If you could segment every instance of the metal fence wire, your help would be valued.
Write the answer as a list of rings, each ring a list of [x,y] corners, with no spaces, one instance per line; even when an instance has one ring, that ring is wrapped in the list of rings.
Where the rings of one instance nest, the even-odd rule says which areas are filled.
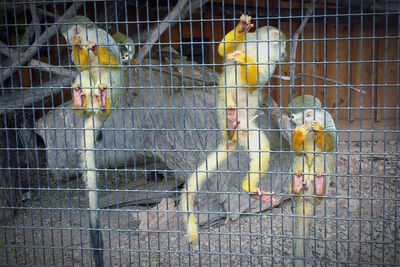
[[[399,206],[400,34],[400,2],[396,0],[340,1],[161,0],[135,1],[38,1],[1,1],[0,6],[0,158],[0,266],[7,266],[157,266],[224,266],[312,266],[355,265],[400,266]]]

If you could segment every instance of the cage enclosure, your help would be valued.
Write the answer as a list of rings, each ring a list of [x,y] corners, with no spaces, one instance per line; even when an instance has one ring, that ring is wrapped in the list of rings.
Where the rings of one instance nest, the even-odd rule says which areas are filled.
[[[400,2],[395,0],[342,1],[322,0],[256,1],[252,0],[66,1],[15,1],[0,2],[0,81],[0,265],[126,266],[183,265],[299,266],[368,265],[398,266],[400,262],[399,227],[399,195],[400,47]]]

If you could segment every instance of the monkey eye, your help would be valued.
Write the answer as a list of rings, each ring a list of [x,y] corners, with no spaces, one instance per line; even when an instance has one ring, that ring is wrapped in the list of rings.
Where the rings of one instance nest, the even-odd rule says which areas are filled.
[[[311,114],[307,113],[306,116],[307,118],[311,117]]]

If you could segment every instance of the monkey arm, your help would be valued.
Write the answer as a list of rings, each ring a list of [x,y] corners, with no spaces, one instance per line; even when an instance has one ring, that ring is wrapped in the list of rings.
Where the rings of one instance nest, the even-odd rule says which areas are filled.
[[[225,36],[221,41],[218,47],[218,52],[220,56],[225,57],[225,55],[229,54],[235,51],[236,49],[237,44],[244,41],[245,40],[246,32],[252,28],[253,26],[254,25],[250,23],[251,19],[251,16],[245,15],[240,16],[240,21],[236,28],[232,30],[227,34]]]
[[[299,152],[303,151],[303,147],[304,141],[308,132],[308,130],[306,126],[305,125],[301,125],[301,126],[296,127],[292,134],[292,147],[293,151],[298,152]]]
[[[242,52],[237,51],[228,55],[227,54],[227,58],[233,60],[239,64],[239,77],[241,82],[245,85],[252,87],[256,86],[258,83],[258,72],[257,65],[253,59]],[[255,89],[254,87],[253,90]]]
[[[86,70],[89,64],[89,57],[87,49],[85,49],[78,45],[74,45],[73,48],[73,61],[74,63],[81,71]]]
[[[100,46],[95,50],[93,51],[95,55],[99,57],[99,59],[100,65],[105,66],[114,66],[119,65],[119,61],[117,56],[111,53],[108,47]]]
[[[317,147],[323,151],[333,151],[334,147],[334,139],[332,133],[324,131],[324,129],[319,122],[315,121],[312,124],[312,128],[315,132],[315,143]]]

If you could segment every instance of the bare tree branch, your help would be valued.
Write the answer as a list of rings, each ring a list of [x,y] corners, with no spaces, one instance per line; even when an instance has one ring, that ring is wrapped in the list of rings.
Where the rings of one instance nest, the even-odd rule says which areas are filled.
[[[78,75],[78,71],[65,67],[52,65],[33,59],[32,58],[29,65],[33,67],[47,72],[51,72],[62,76],[69,77]],[[7,46],[4,42],[0,41],[0,54],[2,54],[10,58],[14,58],[18,56],[18,54],[16,50],[11,48]]]
[[[318,0],[312,0],[309,7],[306,12],[305,17],[293,36],[292,41],[292,46],[290,52],[290,69],[291,85],[294,85],[295,77],[295,64],[296,52],[298,43],[298,39],[301,34],[302,34],[305,27],[310,17],[313,13],[315,4]]]
[[[79,73],[78,71],[73,69],[61,66],[57,66],[48,64],[41,61],[36,60],[32,59],[29,65],[40,70],[42,70],[48,72],[54,73],[61,76],[70,77],[76,77]]]
[[[35,30],[35,42],[37,42],[41,34],[40,21],[36,8],[37,7],[33,4],[29,4],[30,12],[31,12],[32,20],[31,25],[33,25]]]
[[[153,30],[143,46],[140,49],[137,55],[136,60],[139,64],[143,59],[149,52],[155,43],[166,29],[173,26],[177,22],[171,22],[178,17],[182,18],[186,16],[189,11],[193,11],[211,0],[192,0],[191,3],[192,8],[188,8],[187,5],[189,0],[179,0],[175,7],[172,10],[157,27]]]
[[[83,3],[84,2],[74,2],[68,9],[63,16],[58,19],[53,25],[46,29],[46,31],[39,37],[37,41],[34,42],[30,48],[29,48],[17,58],[15,60],[8,68],[4,69],[1,73],[1,84],[7,79],[22,65],[26,64],[37,52],[37,48],[45,43],[58,31],[61,26],[61,23],[65,22],[66,19],[71,16],[76,14],[76,12]]]
[[[359,93],[366,95],[368,93],[366,92],[361,90],[355,87],[351,86],[350,86],[347,84],[334,79],[332,79],[321,76],[310,74],[296,74],[299,76],[295,78],[298,79],[302,76],[310,77],[324,80],[328,82],[335,83],[333,84],[338,84],[343,86],[348,87],[353,90]]]
[[[50,12],[46,10],[40,9],[42,8],[36,8],[37,12],[42,15],[55,19],[59,19],[60,17],[60,16],[54,13]]]
[[[362,94],[367,95],[367,92],[361,90],[355,87],[349,85],[340,81],[333,79],[328,78],[321,76],[311,74],[307,74],[297,73],[294,79],[299,79],[302,77],[310,77],[319,79],[324,80],[331,83],[341,85],[349,88],[357,92]],[[291,77],[290,76],[286,76],[274,75],[270,77],[274,78],[279,79],[287,81],[291,81]]]

